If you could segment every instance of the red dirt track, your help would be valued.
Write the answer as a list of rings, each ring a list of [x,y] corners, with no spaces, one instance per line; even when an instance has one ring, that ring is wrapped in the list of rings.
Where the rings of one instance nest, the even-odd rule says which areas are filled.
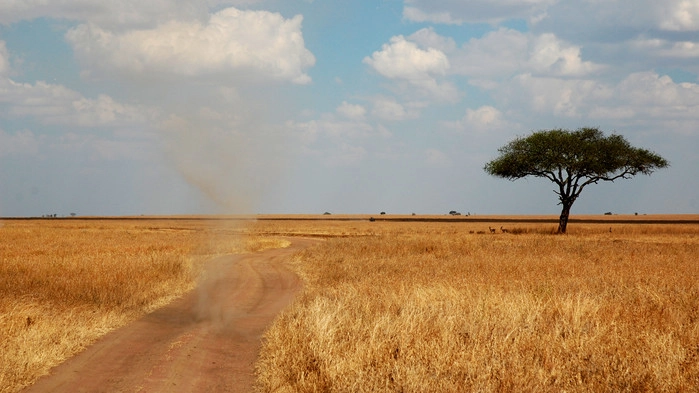
[[[220,257],[208,263],[204,277],[196,289],[172,303],[124,327],[109,333],[79,354],[53,369],[49,375],[41,378],[24,392],[208,392],[250,392],[254,383],[253,366],[259,352],[261,335],[275,317],[292,299],[301,286],[299,278],[284,266],[284,262],[296,251],[310,245],[317,240],[295,238],[289,248],[268,250],[258,253]]]

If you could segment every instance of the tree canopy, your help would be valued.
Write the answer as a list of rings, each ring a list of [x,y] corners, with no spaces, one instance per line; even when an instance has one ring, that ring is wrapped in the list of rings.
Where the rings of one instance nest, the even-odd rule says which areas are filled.
[[[485,165],[484,170],[491,175],[511,180],[515,180],[529,176],[546,178],[558,186],[558,190],[553,190],[558,196],[563,208],[559,225],[559,232],[565,233],[570,208],[585,187],[591,184],[596,184],[600,181],[612,181],[630,178],[638,174],[650,175],[657,169],[669,166],[669,162],[657,154],[645,149],[633,147],[623,136],[615,134],[606,136],[597,128],[580,128],[573,131],[562,129],[557,129],[537,131],[526,137],[519,137],[499,149],[499,156]]]

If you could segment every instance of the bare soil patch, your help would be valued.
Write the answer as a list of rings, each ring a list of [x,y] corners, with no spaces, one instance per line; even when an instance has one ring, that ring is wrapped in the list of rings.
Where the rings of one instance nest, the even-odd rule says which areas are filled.
[[[254,382],[253,366],[260,348],[260,339],[265,329],[285,306],[289,304],[301,286],[300,279],[283,265],[292,254],[318,240],[295,238],[289,248],[268,250],[257,253],[219,257],[208,264],[204,275],[196,290],[131,324],[109,333],[84,351],[55,368],[25,391],[30,392],[164,392],[178,391],[199,392],[249,392]]]

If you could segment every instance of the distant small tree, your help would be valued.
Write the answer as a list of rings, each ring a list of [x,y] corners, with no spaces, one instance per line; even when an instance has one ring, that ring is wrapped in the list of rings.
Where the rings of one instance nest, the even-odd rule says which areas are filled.
[[[600,181],[614,181],[618,179],[628,179],[640,173],[648,176],[657,169],[670,166],[668,161],[656,154],[647,150],[633,147],[623,136],[613,134],[606,137],[598,128],[581,128],[574,131],[559,129],[537,131],[526,137],[519,137],[499,149],[500,156],[485,165],[484,170],[491,175],[504,178],[512,181],[529,176],[546,178],[557,185],[558,189],[553,191],[558,195],[562,210],[560,215],[558,233],[565,233],[571,208],[584,188],[591,184],[596,184]]]

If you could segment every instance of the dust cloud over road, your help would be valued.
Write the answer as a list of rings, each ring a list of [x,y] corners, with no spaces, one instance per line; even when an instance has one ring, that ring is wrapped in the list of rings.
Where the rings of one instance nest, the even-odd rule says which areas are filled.
[[[254,381],[253,368],[260,346],[260,339],[264,331],[274,318],[292,299],[301,286],[299,278],[284,266],[284,261],[298,250],[308,246],[317,240],[293,239],[290,248],[267,250],[259,253],[227,256],[212,260],[196,290],[131,324],[108,334],[81,353],[53,369],[49,374],[24,391],[30,393],[41,392],[250,392]]]

